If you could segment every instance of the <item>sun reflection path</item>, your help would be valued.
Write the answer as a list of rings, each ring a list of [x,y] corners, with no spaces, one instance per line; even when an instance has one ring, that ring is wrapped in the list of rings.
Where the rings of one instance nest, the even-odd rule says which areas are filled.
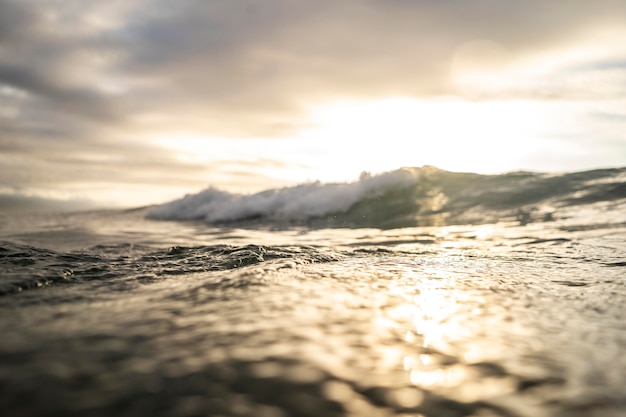
[[[381,304],[375,323],[378,332],[393,331],[403,339],[404,347],[386,346],[379,366],[387,368],[395,364],[402,368],[409,383],[420,390],[439,394],[465,402],[469,402],[513,393],[517,388],[517,381],[508,376],[498,361],[508,355],[511,347],[503,335],[513,335],[521,340],[530,336],[524,329],[508,325],[504,311],[498,305],[490,305],[479,290],[467,288],[462,281],[473,278],[458,270],[463,268],[458,258],[442,258],[437,260],[419,264],[409,260],[405,265],[396,263],[393,269],[385,268],[395,275],[385,294],[380,296],[386,300]]]

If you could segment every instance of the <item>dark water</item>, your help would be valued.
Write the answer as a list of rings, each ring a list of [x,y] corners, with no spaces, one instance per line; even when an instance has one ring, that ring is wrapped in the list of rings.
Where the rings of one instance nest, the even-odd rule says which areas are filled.
[[[0,273],[0,414],[10,416],[445,416],[626,416],[626,203],[623,170],[605,170],[559,176],[524,174],[486,177],[430,171],[426,179],[393,175],[392,181],[352,190],[307,185],[285,200],[283,191],[266,192],[261,199],[213,192],[165,208],[3,217],[1,221]],[[325,212],[310,202],[352,194],[344,211]],[[208,221],[206,206],[228,208],[218,220]],[[148,219],[176,212],[190,221],[160,221]],[[309,201],[290,212],[285,201]]]

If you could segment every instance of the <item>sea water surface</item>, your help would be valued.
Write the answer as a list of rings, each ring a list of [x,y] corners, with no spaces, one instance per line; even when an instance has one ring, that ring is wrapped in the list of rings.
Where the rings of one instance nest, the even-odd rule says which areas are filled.
[[[557,175],[520,173],[492,176],[452,173],[425,166],[361,178],[353,184],[309,184],[251,195],[236,195],[212,188],[161,206],[129,210],[27,214],[0,217],[0,412],[1,416],[476,416],[626,416],[626,168]]]

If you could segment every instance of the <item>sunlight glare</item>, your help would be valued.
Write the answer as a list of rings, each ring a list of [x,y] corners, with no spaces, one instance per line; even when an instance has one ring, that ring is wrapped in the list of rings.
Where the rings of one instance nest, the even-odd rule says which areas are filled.
[[[493,173],[509,170],[519,165],[528,151],[534,150],[540,131],[546,127],[545,117],[537,106],[530,102],[470,102],[454,100],[424,101],[402,98],[397,98],[370,102],[343,102],[321,107],[312,115],[316,127],[303,133],[303,137],[317,143],[319,148],[326,149],[327,167],[334,172],[333,176],[344,176],[364,169],[379,172],[396,169],[403,166],[435,165],[440,168],[456,171],[477,171]]]
[[[428,165],[451,171],[493,174],[522,169],[538,169],[542,162],[557,157],[566,164],[569,159],[579,157],[581,147],[575,144],[563,148],[563,135],[580,134],[580,114],[590,108],[528,101],[493,101],[477,102],[448,99],[418,100],[407,98],[391,98],[372,101],[340,101],[311,107],[301,129],[286,137],[254,137],[240,138],[216,137],[188,132],[161,133],[148,139],[170,152],[181,164],[197,166],[203,180],[226,190],[249,192],[313,181],[330,182],[356,181],[362,172],[376,174],[401,168]]]

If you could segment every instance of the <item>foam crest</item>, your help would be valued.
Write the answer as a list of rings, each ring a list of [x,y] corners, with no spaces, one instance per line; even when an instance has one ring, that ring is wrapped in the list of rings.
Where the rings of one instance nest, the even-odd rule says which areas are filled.
[[[345,212],[361,200],[381,196],[392,189],[407,187],[417,183],[419,175],[418,170],[401,169],[376,175],[362,173],[358,181],[350,183],[341,183],[325,184],[318,182],[305,183],[291,187],[269,190],[253,194],[236,194],[223,191],[211,187],[199,193],[190,195],[155,208],[148,214],[149,218],[168,220],[202,220],[213,223],[259,218],[281,221],[299,221],[331,214]]]

